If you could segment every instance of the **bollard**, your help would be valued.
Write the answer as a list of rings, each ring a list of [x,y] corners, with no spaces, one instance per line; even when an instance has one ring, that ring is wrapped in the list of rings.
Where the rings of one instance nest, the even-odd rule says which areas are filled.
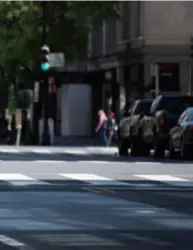
[[[48,118],[48,131],[49,135],[50,145],[53,145],[54,143],[54,120],[52,118]]]
[[[38,139],[39,142],[39,145],[42,145],[43,141],[43,137],[44,127],[44,118],[41,118],[38,123],[38,133],[39,139],[38,137],[39,141]]]
[[[17,134],[16,139],[16,146],[19,146],[21,141],[21,137],[22,121],[22,110],[20,109],[16,109],[15,121],[16,125]]]

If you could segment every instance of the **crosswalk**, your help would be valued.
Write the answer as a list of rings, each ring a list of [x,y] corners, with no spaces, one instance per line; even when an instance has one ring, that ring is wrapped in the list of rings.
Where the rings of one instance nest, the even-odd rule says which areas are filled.
[[[6,185],[14,187],[37,187],[42,186],[46,187],[61,186],[72,186],[101,187],[108,188],[112,187],[116,189],[132,188],[137,189],[137,188],[150,189],[154,189],[158,188],[160,189],[183,188],[193,188],[193,179],[182,178],[184,176],[160,175],[144,175],[132,174],[128,176],[127,180],[121,180],[113,178],[106,176],[89,173],[57,173],[52,175],[48,175],[45,177],[40,174],[37,178],[37,174],[31,174],[27,175],[22,173],[0,173],[0,187]]]

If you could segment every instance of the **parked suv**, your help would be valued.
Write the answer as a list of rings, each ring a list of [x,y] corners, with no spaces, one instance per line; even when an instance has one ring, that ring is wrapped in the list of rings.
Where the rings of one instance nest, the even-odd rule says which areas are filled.
[[[144,146],[150,150],[152,147],[154,150],[154,157],[163,157],[166,149],[169,149],[169,133],[170,129],[176,125],[179,118],[182,112],[187,108],[193,106],[193,96],[181,95],[160,95],[153,101],[149,115],[144,117],[141,122],[141,129],[143,140],[145,144]]]
[[[133,134],[132,130],[137,127],[140,123],[140,121],[146,113],[148,113],[150,109],[151,105],[153,101],[152,99],[142,99],[134,101],[126,115],[121,119],[119,126],[119,146],[118,144],[119,154],[121,156],[127,156],[128,154],[128,149],[129,149],[133,138],[132,138],[134,134]]]

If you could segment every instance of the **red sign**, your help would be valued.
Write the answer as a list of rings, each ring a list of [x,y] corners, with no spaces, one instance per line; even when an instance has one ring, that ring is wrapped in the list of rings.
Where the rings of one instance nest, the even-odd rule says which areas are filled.
[[[164,73],[168,72],[172,72],[172,64],[159,64],[159,71]]]

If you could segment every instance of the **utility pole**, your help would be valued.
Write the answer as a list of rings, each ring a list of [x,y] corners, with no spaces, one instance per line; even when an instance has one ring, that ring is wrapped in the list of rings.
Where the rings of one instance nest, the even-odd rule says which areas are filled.
[[[45,45],[41,47],[40,63],[41,75],[42,84],[41,82],[41,94],[42,92],[41,99],[41,104],[42,109],[41,118],[39,122],[39,144],[50,144],[50,140],[48,124],[49,114],[49,69],[50,71],[49,56],[50,50],[48,46],[46,45]]]
[[[156,63],[155,65],[155,96],[157,97],[159,94],[159,67]]]
[[[190,41],[190,59],[189,74],[189,94],[192,94],[193,90],[193,36],[191,36]]]
[[[46,1],[42,1],[41,6],[42,4],[42,31],[43,29],[42,36],[42,43],[45,44],[47,43],[47,38],[46,23],[46,6],[47,2]]]

